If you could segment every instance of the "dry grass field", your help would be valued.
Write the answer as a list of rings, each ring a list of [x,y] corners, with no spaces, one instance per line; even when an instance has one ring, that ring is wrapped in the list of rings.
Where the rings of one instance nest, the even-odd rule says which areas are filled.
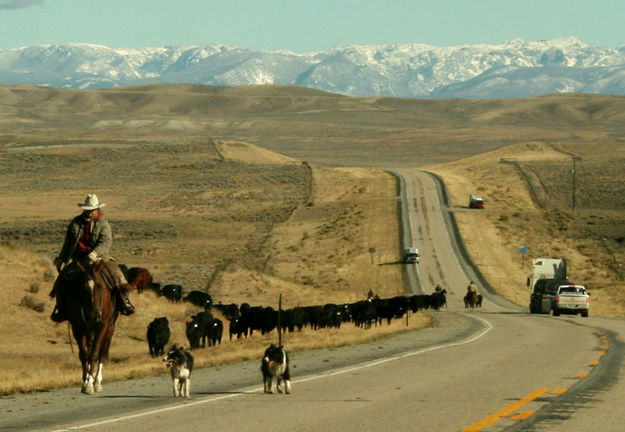
[[[55,275],[51,263],[61,245],[64,229],[87,192],[97,192],[114,229],[113,254],[119,262],[149,268],[157,281],[210,292],[215,301],[275,305],[280,293],[286,306],[360,300],[370,288],[386,297],[402,293],[400,266],[379,266],[375,263],[397,261],[396,184],[391,176],[374,168],[415,166],[435,172],[445,180],[463,238],[473,259],[497,291],[524,306],[529,300],[525,283],[531,258],[541,256],[567,257],[572,278],[590,287],[594,314],[624,316],[625,178],[623,171],[625,152],[625,98],[581,95],[565,95],[516,100],[442,101],[344,97],[306,89],[277,86],[227,88],[184,85],[160,85],[84,91],[0,85],[0,303],[5,311],[0,320],[5,336],[0,344],[0,361],[15,379],[2,382],[0,394],[76,384],[79,365],[69,343],[66,326],[53,324],[48,318],[53,302],[46,296]],[[186,304],[169,304],[149,293],[132,295],[138,314],[119,320],[104,379],[131,377],[162,372],[162,365],[148,356],[144,330],[153,317],[167,315],[174,324],[172,341],[184,342],[184,321],[197,310]],[[348,343],[406,329],[402,322],[368,332],[348,326],[338,331],[306,332],[285,336],[290,349]],[[253,357],[276,335],[229,342],[197,353],[201,365]],[[488,206],[485,211],[467,211],[468,195],[473,192],[483,195]],[[428,325],[426,314],[415,314],[411,326]],[[572,163],[575,156],[575,212],[572,208]],[[518,249],[523,245],[530,250],[523,263]],[[375,246],[374,264],[368,251]]]
[[[51,260],[58,253],[68,220],[80,211],[75,204],[83,200],[85,191],[97,191],[114,228],[114,256],[118,262],[149,268],[156,282],[182,284],[185,291],[200,290],[211,293],[215,302],[276,306],[281,293],[284,308],[363,299],[370,288],[386,298],[403,292],[400,266],[373,266],[368,248],[376,245],[376,262],[398,261],[395,181],[389,174],[368,168],[326,168],[302,163],[245,143],[207,140],[203,143],[145,144],[52,145],[43,147],[9,147],[1,156],[2,199],[0,297],[5,312],[0,318],[0,325],[4,332],[0,359],[10,372],[0,386],[1,393],[77,384],[79,376],[77,354],[72,354],[67,325],[56,325],[48,319],[54,302],[47,297],[55,275]],[[119,319],[111,353],[111,366],[106,369],[106,378],[123,378],[163,372],[163,364],[147,355],[146,325],[155,317],[168,316],[173,332],[172,341],[188,345],[184,332],[186,322],[201,309],[188,304],[171,304],[149,291],[131,296],[138,310],[133,317]],[[349,325],[337,330],[308,330],[283,337],[291,350],[356,343],[407,329],[403,322],[367,331]],[[222,318],[226,325],[226,340],[218,347],[203,350],[195,356],[200,366],[253,357],[277,339],[275,332],[263,338],[259,335],[233,342],[227,340],[227,321]],[[429,324],[430,319],[425,315],[412,318],[409,329]]]

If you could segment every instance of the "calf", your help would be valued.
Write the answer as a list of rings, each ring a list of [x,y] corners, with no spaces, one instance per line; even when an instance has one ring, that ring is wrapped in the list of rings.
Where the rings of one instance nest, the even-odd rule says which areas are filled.
[[[167,362],[167,366],[171,372],[174,395],[174,397],[190,397],[190,377],[193,367],[193,358],[190,352],[186,351],[183,347],[177,347],[175,344],[167,353],[162,362]]]
[[[165,316],[164,317],[156,318],[148,325],[147,332],[147,337],[150,355],[154,357],[164,354],[164,346],[168,343],[170,336],[170,329],[168,324],[168,320]]]
[[[273,393],[272,386],[273,378],[276,378],[276,388],[279,393],[282,393],[281,382],[284,381],[285,385],[285,394],[291,394],[291,388],[289,364],[289,358],[287,353],[282,346],[278,346],[271,344],[266,350],[261,362],[261,370],[263,377],[264,393],[269,394]]]

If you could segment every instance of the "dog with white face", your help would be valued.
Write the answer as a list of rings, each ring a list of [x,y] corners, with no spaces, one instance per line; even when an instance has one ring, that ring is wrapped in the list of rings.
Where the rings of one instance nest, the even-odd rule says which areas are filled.
[[[170,369],[173,385],[174,397],[190,397],[190,377],[193,367],[193,358],[190,352],[181,347],[174,345],[166,354],[162,361],[167,363],[167,367]]]
[[[291,386],[289,364],[289,358],[287,353],[282,346],[278,346],[271,344],[266,350],[261,362],[261,370],[263,377],[264,389],[264,393],[269,394],[273,393],[273,378],[276,378],[276,388],[279,393],[283,392],[281,385],[283,380],[285,385],[284,391],[287,395],[291,393]]]

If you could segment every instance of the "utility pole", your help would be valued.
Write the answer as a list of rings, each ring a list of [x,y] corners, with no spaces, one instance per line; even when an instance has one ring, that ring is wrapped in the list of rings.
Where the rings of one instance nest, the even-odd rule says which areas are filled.
[[[576,215],[575,214],[576,194],[576,160],[582,159],[581,158],[577,156],[573,156],[572,159],[573,159],[572,178],[572,216]]]

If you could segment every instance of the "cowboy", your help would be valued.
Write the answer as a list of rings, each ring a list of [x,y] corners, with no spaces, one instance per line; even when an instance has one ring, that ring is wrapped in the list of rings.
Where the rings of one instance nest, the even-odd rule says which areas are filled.
[[[54,264],[59,274],[50,295],[57,298],[56,306],[50,318],[56,322],[61,322],[67,319],[67,312],[64,308],[64,302],[60,300],[67,294],[67,289],[62,288],[63,283],[76,278],[81,272],[76,263],[78,261],[95,266],[101,259],[114,277],[115,288],[120,299],[120,312],[125,315],[131,315],[134,311],[134,307],[129,300],[128,293],[130,286],[119,267],[110,256],[110,251],[112,243],[112,233],[111,226],[101,210],[106,204],[99,202],[97,195],[93,194],[88,194],[83,203],[77,205],[84,211],[79,215],[74,217],[68,226],[63,246],[58,256],[54,259]]]
[[[479,292],[477,285],[472,281],[471,280],[469,284],[467,287],[467,293],[474,293],[478,296]]]

